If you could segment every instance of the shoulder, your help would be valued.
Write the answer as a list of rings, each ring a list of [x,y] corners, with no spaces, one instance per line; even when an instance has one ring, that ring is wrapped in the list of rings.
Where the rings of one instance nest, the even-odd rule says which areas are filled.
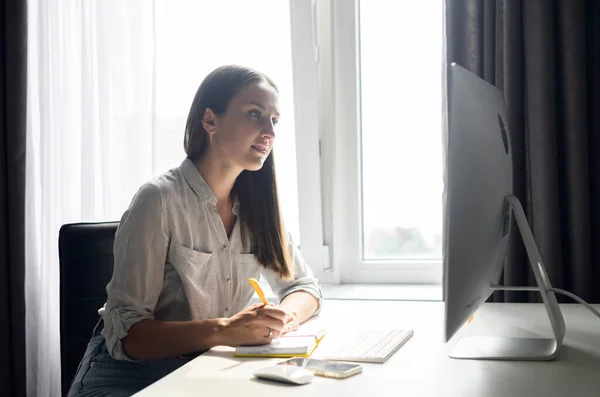
[[[141,222],[146,225],[155,224],[160,221],[165,232],[169,229],[170,221],[169,208],[175,197],[181,189],[181,183],[177,169],[171,169],[144,182],[134,194],[129,206],[123,215],[121,223],[127,220],[134,222]]]
[[[168,201],[169,198],[180,191],[185,181],[178,168],[173,168],[146,181],[139,189],[136,196],[143,200],[158,201]]]
[[[182,186],[182,178],[178,169],[174,168],[152,178],[142,184],[134,195],[131,203],[131,207],[141,209],[164,210],[165,204],[173,199],[173,196],[178,194]]]

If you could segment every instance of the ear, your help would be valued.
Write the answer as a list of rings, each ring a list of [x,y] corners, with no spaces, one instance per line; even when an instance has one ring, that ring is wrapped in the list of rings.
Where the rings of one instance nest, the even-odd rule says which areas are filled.
[[[207,107],[204,112],[202,119],[202,123],[203,127],[208,134],[212,134],[216,133],[217,117],[213,110]]]

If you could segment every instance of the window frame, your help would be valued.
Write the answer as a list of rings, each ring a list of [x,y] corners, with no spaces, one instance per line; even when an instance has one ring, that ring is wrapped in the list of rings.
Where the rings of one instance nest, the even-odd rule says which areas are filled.
[[[362,260],[362,245],[361,159],[360,102],[360,49],[359,0],[315,0],[316,12],[319,91],[319,123],[321,150],[320,164],[323,194],[322,217],[325,240],[331,247],[332,276],[335,284],[351,283],[368,284],[442,284],[442,260]],[[306,215],[301,209],[301,219]],[[299,192],[302,187],[299,180]],[[302,169],[299,161],[298,170]]]
[[[317,68],[318,60],[315,10],[315,0],[289,0],[294,96],[294,114],[298,193],[298,203],[300,242],[300,249],[304,259],[320,282],[328,284],[334,282],[330,266],[330,256],[329,247],[324,244],[321,172],[322,166],[320,148],[319,105],[314,99],[319,95]]]

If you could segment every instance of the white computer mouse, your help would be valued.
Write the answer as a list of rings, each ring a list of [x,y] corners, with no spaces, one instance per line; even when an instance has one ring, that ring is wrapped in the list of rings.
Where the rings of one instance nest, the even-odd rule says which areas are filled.
[[[263,368],[255,372],[254,375],[258,378],[299,385],[310,383],[314,379],[314,374],[310,371],[304,368],[295,366],[285,365],[275,365]]]

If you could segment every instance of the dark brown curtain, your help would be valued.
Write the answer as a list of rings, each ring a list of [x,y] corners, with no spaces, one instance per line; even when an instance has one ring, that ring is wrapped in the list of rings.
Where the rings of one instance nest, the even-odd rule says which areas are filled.
[[[26,396],[25,337],[25,299],[24,290],[25,268],[25,161],[26,125],[26,0],[0,0],[0,100],[0,287],[0,396]]]
[[[553,286],[568,290],[591,302],[600,302],[600,0],[446,0],[447,61],[458,63],[502,89],[507,103],[514,162],[514,192],[523,205]],[[513,227],[503,275],[504,284],[513,286],[532,285],[534,280],[517,229]],[[517,292],[497,292],[492,299],[500,301],[538,301],[540,294]]]

